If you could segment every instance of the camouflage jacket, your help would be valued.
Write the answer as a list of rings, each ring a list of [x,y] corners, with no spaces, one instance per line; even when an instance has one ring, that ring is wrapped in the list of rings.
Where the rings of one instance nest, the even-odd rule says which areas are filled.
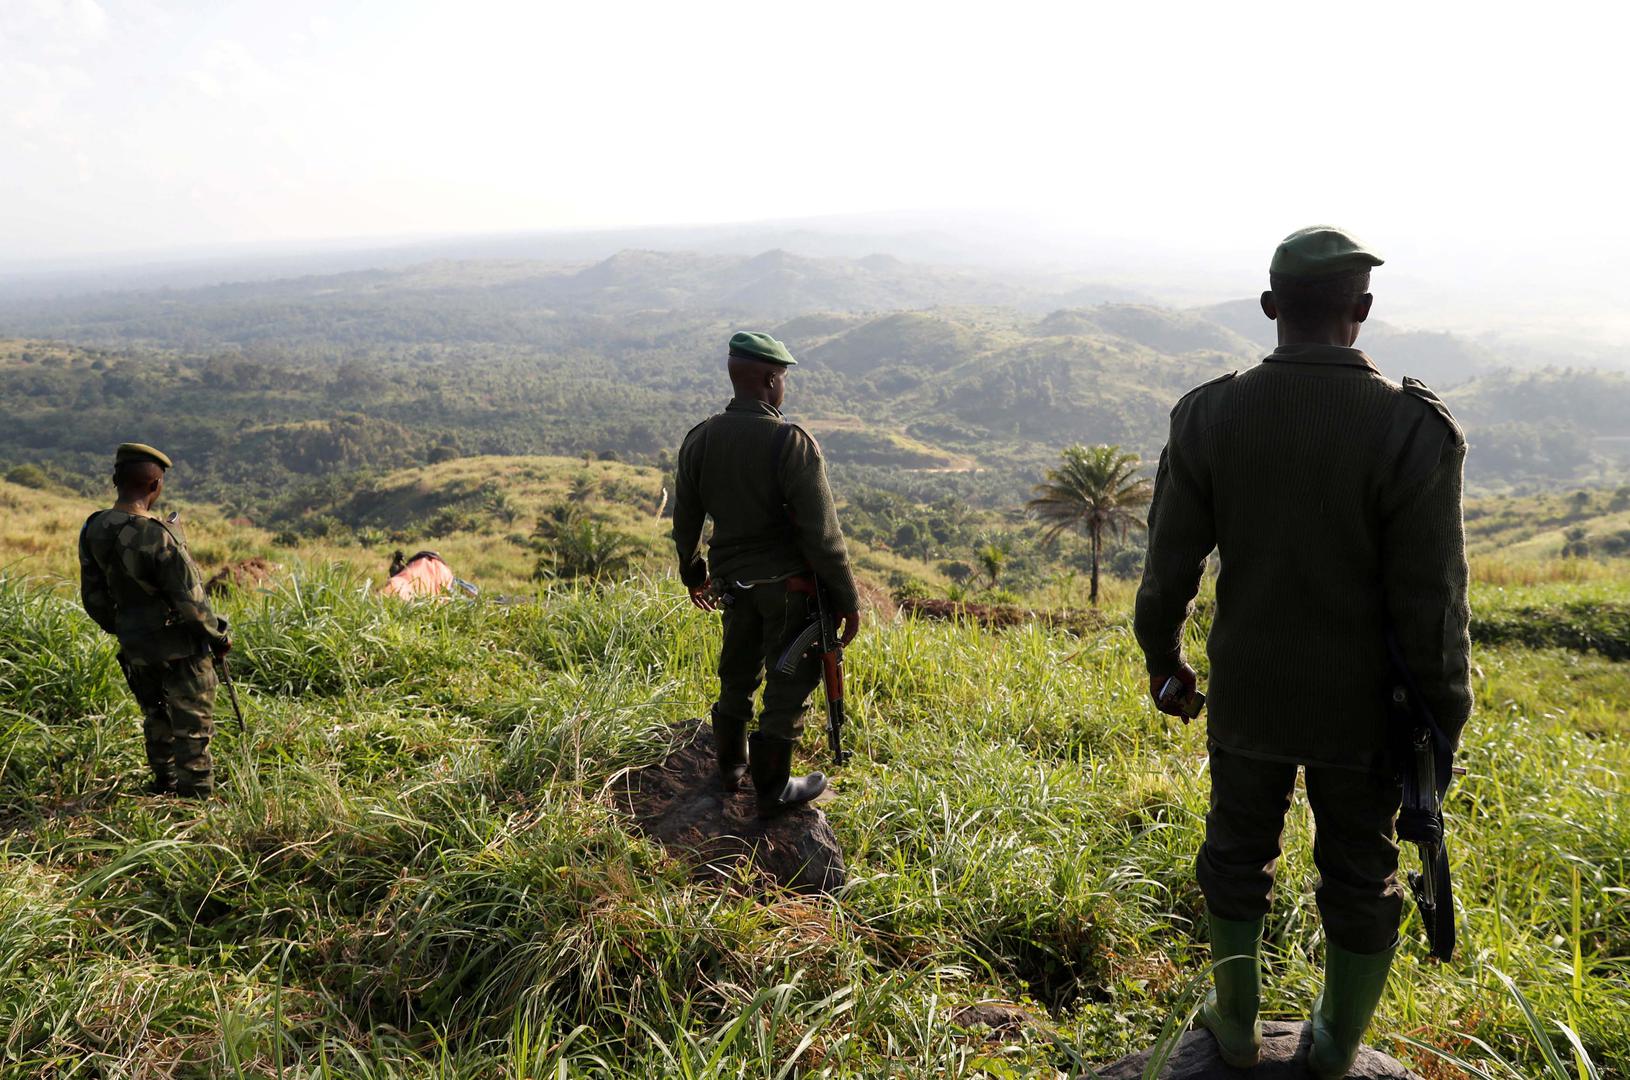
[[[158,662],[200,654],[224,636],[207,600],[201,575],[189,553],[178,525],[112,508],[90,515],[82,529],[79,542],[82,602],[88,614],[104,630],[117,636],[126,658],[139,662]]]

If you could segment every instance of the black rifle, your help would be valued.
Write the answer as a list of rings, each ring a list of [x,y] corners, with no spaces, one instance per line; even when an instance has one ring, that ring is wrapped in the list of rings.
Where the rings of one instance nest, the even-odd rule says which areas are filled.
[[[231,706],[236,719],[239,734],[245,733],[245,723],[228,665],[225,653],[215,655],[214,659],[220,673],[220,681],[226,688]]]
[[[1457,936],[1452,885],[1442,807],[1454,770],[1452,763],[1453,747],[1417,689],[1396,638],[1390,633],[1386,636],[1395,681],[1389,702],[1397,748],[1396,755],[1403,793],[1397,824],[1398,839],[1418,846],[1422,869],[1407,876],[1420,915],[1432,958],[1446,962],[1453,958]]]
[[[245,732],[245,723],[227,661],[227,650],[218,651],[211,645],[212,659],[217,671],[220,683],[225,686],[236,720],[240,735]],[[217,616],[217,630],[227,641],[227,649],[230,648],[230,627],[227,619],[223,616]]]
[[[826,593],[818,578],[811,574],[808,578],[796,577],[787,580],[788,591],[805,593],[812,596],[813,606],[809,622],[785,650],[776,665],[777,673],[790,676],[800,663],[811,651],[818,652],[822,661],[822,679],[828,718],[828,740],[834,766],[842,766],[850,760],[852,752],[843,747],[842,728],[846,721],[844,701],[843,646],[839,638]]]

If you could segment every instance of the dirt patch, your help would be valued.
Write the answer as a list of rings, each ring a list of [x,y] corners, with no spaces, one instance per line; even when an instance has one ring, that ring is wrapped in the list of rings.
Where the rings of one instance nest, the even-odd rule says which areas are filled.
[[[993,605],[941,599],[905,597],[898,603],[901,612],[923,618],[974,622],[984,627],[1002,629],[1037,623],[1054,628],[1085,633],[1102,629],[1109,623],[1100,612],[1039,612],[1011,605]]]
[[[823,812],[809,804],[768,820],[756,817],[756,799],[749,781],[734,795],[720,790],[711,725],[696,720],[676,730],[676,749],[661,763],[624,774],[614,782],[612,793],[619,807],[632,818],[636,827],[692,868],[697,879],[735,880],[744,868],[767,889],[782,888],[805,893],[832,892],[844,885],[846,873],[842,852]]]
[[[1023,1007],[1003,1002],[981,1002],[951,1010],[949,1017],[952,1023],[961,1028],[972,1031],[980,1030],[992,1037],[1002,1038],[1016,1035],[1035,1022],[1037,1017]]]
[[[874,583],[857,578],[856,584],[862,610],[866,611],[876,620],[882,622],[891,621],[899,609],[888,592]]]
[[[243,588],[256,588],[266,583],[281,566],[258,556],[225,565],[205,583],[207,595],[216,596]]]

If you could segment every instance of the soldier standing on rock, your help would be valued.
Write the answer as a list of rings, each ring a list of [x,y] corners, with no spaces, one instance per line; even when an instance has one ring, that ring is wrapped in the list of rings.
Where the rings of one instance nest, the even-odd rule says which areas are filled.
[[[1328,940],[1323,991],[1313,1008],[1310,1068],[1318,1077],[1343,1077],[1384,991],[1402,910],[1393,827],[1402,792],[1389,751],[1387,634],[1392,634],[1440,726],[1456,741],[1471,711],[1466,560],[1462,513],[1463,434],[1442,402],[1423,383],[1386,380],[1354,343],[1371,307],[1369,270],[1383,261],[1339,228],[1313,227],[1287,236],[1274,254],[1262,311],[1277,323],[1279,346],[1261,365],[1192,390],[1174,408],[1149,516],[1149,556],[1136,603],[1135,627],[1158,703],[1166,680],[1176,677],[1192,697],[1197,677],[1182,655],[1182,631],[1210,551],[1219,554],[1215,616],[1207,647],[1211,666],[1208,732],[1212,791],[1197,873],[1209,914],[1215,987],[1200,1013],[1230,1065],[1249,1067],[1260,1055],[1260,945],[1288,808],[1300,765],[1316,825],[1317,900]]]
[[[821,679],[819,656],[806,656],[789,676],[775,670],[782,652],[807,622],[813,605],[814,577],[841,621],[840,639],[847,646],[859,629],[858,596],[818,444],[779,411],[794,358],[782,343],[764,333],[742,332],[729,339],[728,371],[735,395],[726,408],[687,433],[677,458],[673,530],[682,578],[696,607],[708,611],[723,606],[723,641],[719,664],[720,695],[711,712],[722,786],[732,792],[750,770],[761,816],[771,816],[820,796],[827,783],[821,772],[791,778],[792,753],[801,735],[808,698]],[[754,695],[762,681],[764,690],[758,730],[748,738]],[[707,562],[699,554],[705,516],[714,521]]]
[[[118,498],[113,507],[90,515],[79,537],[83,607],[103,630],[118,637],[120,666],[144,716],[145,751],[153,774],[150,792],[204,798],[214,792],[212,761],[208,749],[213,730],[211,715],[217,684],[212,658],[231,649],[224,622],[212,613],[198,568],[189,554],[178,525],[151,513],[161,494],[170,458],[150,446],[127,442],[117,448],[113,478]]]

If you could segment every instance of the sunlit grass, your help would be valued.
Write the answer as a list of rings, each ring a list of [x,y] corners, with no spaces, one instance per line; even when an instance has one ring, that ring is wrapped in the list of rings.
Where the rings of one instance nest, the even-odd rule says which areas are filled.
[[[870,625],[849,655],[855,762],[839,773],[829,814],[848,854],[851,883],[832,901],[757,897],[697,884],[663,852],[628,832],[604,790],[609,777],[662,756],[673,724],[705,710],[719,623],[692,610],[671,581],[554,590],[533,602],[394,604],[345,568],[301,567],[270,589],[229,601],[247,732],[217,713],[224,799],[207,807],[143,798],[139,720],[102,638],[65,593],[0,581],[0,1060],[0,1075],[346,1077],[1051,1075],[1149,1044],[1205,965],[1192,863],[1207,800],[1203,732],[1153,715],[1121,608],[1093,635],[904,620]],[[1476,1038],[1523,1069],[1546,1066],[1537,1038],[1495,971],[1510,973],[1540,1016],[1565,1022],[1601,1069],[1630,1069],[1630,814],[1624,722],[1630,679],[1598,654],[1504,646],[1477,652],[1478,711],[1449,808],[1465,950],[1451,967],[1424,965],[1414,922],[1373,1039],[1420,1063],[1427,1053],[1386,1039],[1393,1032],[1475,1062]],[[1306,809],[1297,804],[1269,935],[1268,1015],[1300,1018],[1317,990],[1320,952]],[[956,1029],[951,1010],[984,998],[1025,1003],[1039,1022],[1005,1044]],[[1562,584],[1522,599],[1560,607],[1582,587]],[[818,765],[823,747],[813,719],[805,756]],[[1566,1038],[1551,1024],[1544,1037],[1566,1057]]]

